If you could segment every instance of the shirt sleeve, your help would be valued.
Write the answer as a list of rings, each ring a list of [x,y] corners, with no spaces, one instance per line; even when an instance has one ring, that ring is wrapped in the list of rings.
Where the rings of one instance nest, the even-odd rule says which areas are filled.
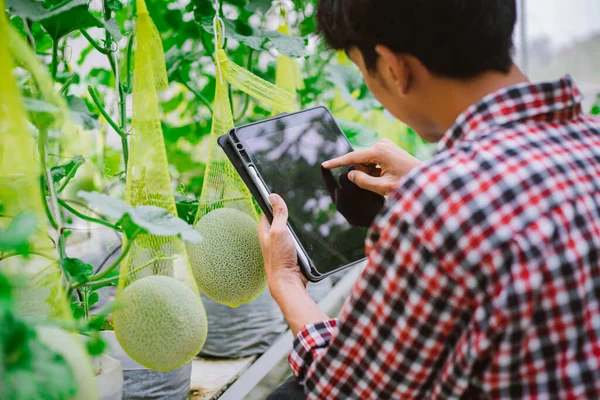
[[[429,398],[434,391],[444,391],[444,387],[432,384],[443,380],[440,375],[450,375],[451,364],[448,360],[469,319],[469,295],[464,285],[451,278],[441,266],[438,257],[408,224],[388,215],[386,224],[375,236],[377,240],[369,250],[369,257],[367,266],[342,310],[339,320],[331,320],[305,326],[296,338],[289,360],[293,372],[304,386],[309,399],[324,398],[387,398]],[[447,381],[448,386],[459,383]]]

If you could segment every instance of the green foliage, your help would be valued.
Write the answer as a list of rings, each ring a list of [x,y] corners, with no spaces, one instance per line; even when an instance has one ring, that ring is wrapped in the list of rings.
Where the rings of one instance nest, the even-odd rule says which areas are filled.
[[[15,285],[15,281],[0,273],[0,372],[0,398],[19,400],[40,399],[53,399],[58,400],[72,397],[78,390],[75,380],[74,372],[63,356],[56,352],[46,345],[38,338],[35,326],[32,322],[22,319],[15,307],[12,295]]]
[[[203,239],[193,227],[177,217],[173,216],[165,209],[153,206],[140,206],[135,208],[120,200],[99,193],[91,192],[79,192],[79,196],[88,202],[90,206],[96,209],[101,213],[115,220],[118,220],[117,224],[129,238],[133,238],[135,235],[145,233],[165,237],[177,236],[186,241],[197,243]]]
[[[34,0],[7,0],[7,5],[12,13],[28,20],[41,23],[41,24],[52,39],[57,40],[74,31],[94,27],[102,27],[109,31],[115,38],[120,39],[120,33],[116,24],[110,21],[106,22],[96,17],[90,12],[87,0],[75,0],[68,2],[61,2],[58,6],[46,8],[39,2]]]
[[[57,165],[51,168],[51,174],[53,182],[57,183],[66,178],[73,177],[79,168],[81,166],[85,163],[85,159],[81,156],[76,156],[64,164]]]
[[[93,273],[93,266],[79,259],[75,258],[64,258],[61,262],[63,270],[70,278],[76,282],[84,283],[88,281],[89,277],[91,277]]]
[[[4,231],[0,226],[0,253],[11,252],[18,255],[29,256],[32,246],[31,241],[37,230],[38,224],[37,218],[33,215],[26,212],[22,212],[13,219],[8,227]]]

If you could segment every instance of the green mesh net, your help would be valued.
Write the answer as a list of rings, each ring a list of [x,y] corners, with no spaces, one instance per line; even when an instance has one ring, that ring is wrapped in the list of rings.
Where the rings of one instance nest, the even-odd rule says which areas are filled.
[[[136,30],[137,43],[134,56],[135,65],[134,72],[132,129],[126,187],[126,202],[135,207],[144,205],[164,208],[173,215],[177,215],[159,114],[158,91],[167,87],[167,79],[163,49],[159,35],[149,15],[144,0],[137,0],[138,16]],[[114,323],[117,337],[128,354],[137,361],[150,368],[164,370],[176,368],[190,361],[202,348],[206,335],[206,315],[190,267],[188,256],[183,241],[177,237],[163,237],[147,234],[136,237],[129,253],[121,265],[117,297],[117,301],[123,297],[131,298],[131,294],[126,294],[128,287],[141,279],[156,276],[170,277],[177,280],[194,293],[195,308],[200,310],[200,321],[192,322],[185,329],[195,330],[198,335],[187,335],[195,342],[183,352],[176,348],[171,349],[179,355],[179,359],[159,361],[144,359],[142,352],[151,353],[153,346],[160,346],[169,338],[162,338],[154,332],[143,332],[138,340],[150,340],[142,343],[128,338],[126,344],[120,339],[132,336],[132,330],[138,329],[127,316],[132,314],[129,310],[119,316],[115,310]],[[157,305],[141,304],[132,299],[122,307],[159,307],[160,296],[156,296]],[[179,310],[175,309],[160,317],[166,319],[173,318]],[[156,326],[162,326],[159,321],[150,321]],[[177,347],[177,343],[171,341],[168,345]],[[140,309],[139,313],[143,314],[144,310]]]
[[[293,112],[296,108],[293,94],[260,78],[229,60],[222,46],[223,33],[221,29],[220,19],[215,18],[215,32],[217,48],[215,57],[216,71],[216,88],[214,100],[212,128],[210,138],[208,160],[195,225],[198,230],[204,234],[206,243],[187,247],[193,260],[193,270],[198,286],[206,296],[218,303],[232,307],[255,300],[266,288],[266,280],[256,227],[248,228],[258,222],[258,214],[249,191],[217,143],[219,137],[228,133],[234,126],[227,85],[230,84],[277,112]],[[217,219],[222,229],[215,230],[211,219]],[[249,219],[250,224],[243,224],[245,218]],[[207,243],[215,243],[210,248]],[[242,225],[248,227],[242,230]],[[229,242],[229,246],[222,245]]]
[[[296,98],[298,89],[299,90],[305,89],[300,67],[297,61],[286,56],[279,55],[276,64],[276,76],[275,85],[291,93]],[[286,11],[282,6],[281,11],[281,23],[277,31],[288,36],[292,33],[291,32]]]
[[[216,57],[217,74],[212,127],[210,138],[208,161],[196,221],[211,211],[221,208],[232,208],[246,213],[258,221],[258,215],[252,201],[251,195],[241,179],[218,145],[217,140],[220,136],[228,133],[234,126],[227,87],[228,83],[252,97],[277,112],[292,112],[296,110],[294,97],[291,93],[264,80],[229,60],[224,50],[219,45]]]

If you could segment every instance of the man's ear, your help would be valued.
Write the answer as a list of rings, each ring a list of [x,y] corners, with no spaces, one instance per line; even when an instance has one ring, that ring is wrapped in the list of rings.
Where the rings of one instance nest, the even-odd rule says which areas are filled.
[[[376,45],[375,50],[379,57],[379,72],[387,87],[389,87],[399,95],[406,95],[410,87],[411,75],[410,67],[404,58],[385,46],[381,45]]]

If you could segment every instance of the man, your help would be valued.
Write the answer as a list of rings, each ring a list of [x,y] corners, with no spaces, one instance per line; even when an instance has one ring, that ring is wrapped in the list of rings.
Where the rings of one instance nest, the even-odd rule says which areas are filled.
[[[272,226],[264,219],[259,230],[270,289],[296,337],[288,362],[309,399],[550,398],[600,398],[600,121],[582,114],[582,96],[569,77],[534,85],[511,63],[512,38],[516,15],[515,0],[321,0],[316,13],[322,35],[332,48],[345,50],[360,68],[371,91],[390,112],[414,128],[426,141],[439,142],[437,155],[421,164],[388,141],[323,164],[327,169],[352,164],[358,167],[351,180],[363,187],[389,196],[388,204],[372,226],[366,245],[369,262],[337,320],[330,320],[307,295],[291,237],[286,230],[287,208],[280,196],[271,196],[274,213]],[[289,394],[300,388],[288,383]]]

